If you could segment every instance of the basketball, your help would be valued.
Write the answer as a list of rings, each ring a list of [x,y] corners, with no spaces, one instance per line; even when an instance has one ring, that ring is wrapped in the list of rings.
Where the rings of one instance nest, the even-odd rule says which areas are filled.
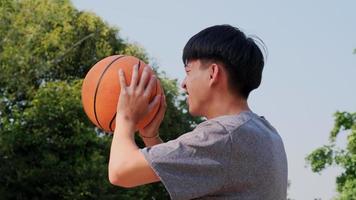
[[[92,123],[106,132],[114,132],[116,126],[121,126],[115,124],[117,105],[120,93],[120,85],[118,71],[120,68],[124,71],[127,87],[131,82],[131,78],[134,65],[138,64],[139,78],[141,77],[144,67],[149,67],[150,75],[151,77],[155,72],[145,63],[141,60],[133,56],[118,55],[114,55],[105,58],[96,63],[89,71],[86,75],[83,82],[81,94],[83,107],[86,114]],[[137,127],[138,128],[142,129],[152,121],[159,109],[161,103],[158,103],[142,120],[138,122]],[[154,100],[155,96],[162,93],[162,89],[159,80],[156,78],[157,82],[150,96],[150,103]]]

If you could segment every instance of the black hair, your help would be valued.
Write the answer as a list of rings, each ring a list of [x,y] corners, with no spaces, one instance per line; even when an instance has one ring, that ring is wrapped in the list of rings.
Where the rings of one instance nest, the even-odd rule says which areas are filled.
[[[184,48],[182,58],[185,65],[186,65],[188,61],[196,59],[220,61],[224,66],[228,74],[228,82],[231,89],[239,95],[246,99],[247,99],[251,91],[259,87],[261,81],[264,62],[264,58],[263,54],[253,38],[247,36],[237,28],[229,25],[217,25],[215,26],[209,27],[201,31],[192,37],[187,43]],[[262,40],[260,40],[264,49],[265,50]]]

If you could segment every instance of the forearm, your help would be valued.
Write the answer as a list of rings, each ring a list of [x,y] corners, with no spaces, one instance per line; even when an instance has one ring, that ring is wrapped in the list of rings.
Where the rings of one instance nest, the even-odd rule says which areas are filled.
[[[133,126],[129,124],[122,124],[119,129],[115,129],[115,130],[112,141],[110,153],[109,168],[109,175],[112,176],[116,176],[116,174],[118,174],[120,170],[122,170],[129,164],[130,158],[136,156],[139,151],[139,149],[135,142],[134,137],[135,126]]]

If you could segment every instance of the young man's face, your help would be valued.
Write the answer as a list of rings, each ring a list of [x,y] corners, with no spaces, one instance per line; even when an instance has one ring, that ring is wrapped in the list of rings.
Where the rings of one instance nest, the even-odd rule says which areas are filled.
[[[186,76],[182,83],[182,87],[187,93],[187,102],[189,109],[190,114],[194,116],[204,116],[204,113],[206,113],[208,107],[209,97],[209,77],[210,77],[208,68],[210,68],[206,66],[202,66],[201,60],[191,60],[185,65]]]

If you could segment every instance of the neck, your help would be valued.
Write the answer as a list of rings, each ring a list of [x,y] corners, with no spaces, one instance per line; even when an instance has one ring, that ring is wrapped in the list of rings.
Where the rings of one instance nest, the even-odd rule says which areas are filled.
[[[211,103],[209,106],[208,112],[205,117],[207,117],[207,119],[209,119],[225,115],[233,115],[238,114],[245,111],[250,111],[247,100],[245,99],[233,97],[228,97],[223,100],[216,98],[214,100],[210,101]]]

